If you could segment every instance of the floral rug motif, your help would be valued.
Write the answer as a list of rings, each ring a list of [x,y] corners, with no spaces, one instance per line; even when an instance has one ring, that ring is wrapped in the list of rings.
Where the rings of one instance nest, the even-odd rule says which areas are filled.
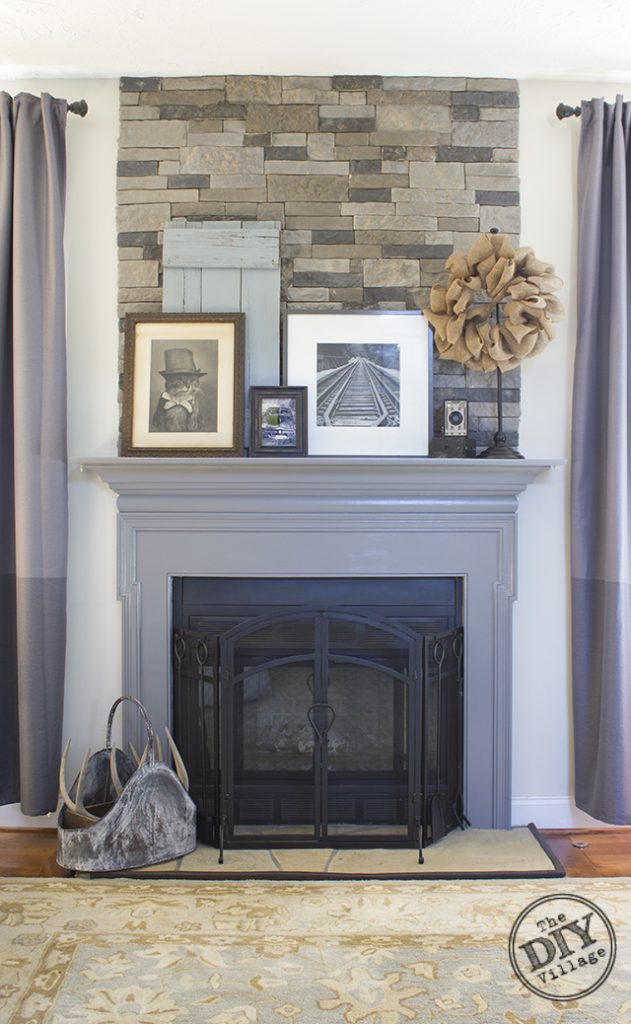
[[[0,879],[0,1020],[5,1024],[263,1024],[339,1024],[403,1024],[407,1022],[507,1024],[601,1024],[631,1021],[631,897],[628,879],[563,879],[518,881],[420,882],[215,882],[110,880]],[[572,1002],[554,1002],[529,992],[511,970],[507,941],[513,922],[527,905],[544,895],[571,892],[593,901],[607,914],[616,933],[619,954],[612,973],[594,993]]]

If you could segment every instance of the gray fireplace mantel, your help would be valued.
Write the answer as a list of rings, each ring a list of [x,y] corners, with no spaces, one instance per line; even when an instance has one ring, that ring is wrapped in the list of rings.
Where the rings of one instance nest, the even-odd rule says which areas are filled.
[[[73,461],[94,472],[118,494],[118,588],[123,607],[123,691],[144,701],[157,728],[170,723],[171,687],[170,655],[171,581],[178,576],[266,577],[459,576],[465,580],[465,810],[473,824],[482,827],[509,827],[511,819],[511,739],[512,607],[515,595],[517,497],[539,474],[561,463],[555,460],[492,461],[409,458],[312,458],[290,458],[86,458]],[[126,738],[140,740],[134,719],[126,721]]]

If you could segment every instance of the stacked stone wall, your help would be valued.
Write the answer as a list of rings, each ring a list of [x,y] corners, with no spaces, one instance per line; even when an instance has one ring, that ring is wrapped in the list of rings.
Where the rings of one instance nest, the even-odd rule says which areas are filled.
[[[481,231],[496,227],[518,241],[520,222],[518,163],[518,90],[514,80],[361,76],[304,77],[218,76],[193,78],[121,79],[118,183],[119,314],[162,310],[162,231],[168,220],[273,220],[281,223],[282,305],[289,309],[415,309],[424,305],[452,250],[466,250]],[[466,371],[457,363],[434,361],[434,404],[438,423],[444,397],[467,398],[470,403],[470,434],[482,446],[496,429],[495,377]],[[505,424],[511,443],[516,443],[519,417],[519,370],[504,377]]]

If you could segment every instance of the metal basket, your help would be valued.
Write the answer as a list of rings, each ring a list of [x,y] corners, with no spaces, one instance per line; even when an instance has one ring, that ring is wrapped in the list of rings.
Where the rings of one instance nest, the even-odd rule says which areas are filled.
[[[92,755],[83,766],[68,794],[73,807],[63,805],[58,818],[57,862],[66,869],[85,872],[121,871],[179,858],[196,848],[196,807],[175,772],[155,756],[155,735],[145,707],[134,697],[121,697],[114,702],[108,717],[105,748]],[[112,723],[115,711],[125,699],[137,705],[144,719],[148,738],[143,759],[138,768],[127,754],[113,747],[111,740]]]

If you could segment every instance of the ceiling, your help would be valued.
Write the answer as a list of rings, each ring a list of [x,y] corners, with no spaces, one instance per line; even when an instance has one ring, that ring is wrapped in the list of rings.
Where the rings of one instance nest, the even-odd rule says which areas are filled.
[[[249,74],[321,75],[340,74],[429,75],[626,81],[631,79],[631,5],[628,0],[528,0],[519,6],[503,0],[399,0],[394,4],[383,0],[235,0],[219,3],[214,0],[2,0],[2,33],[0,39],[0,73],[4,78],[41,77],[93,77]]]

